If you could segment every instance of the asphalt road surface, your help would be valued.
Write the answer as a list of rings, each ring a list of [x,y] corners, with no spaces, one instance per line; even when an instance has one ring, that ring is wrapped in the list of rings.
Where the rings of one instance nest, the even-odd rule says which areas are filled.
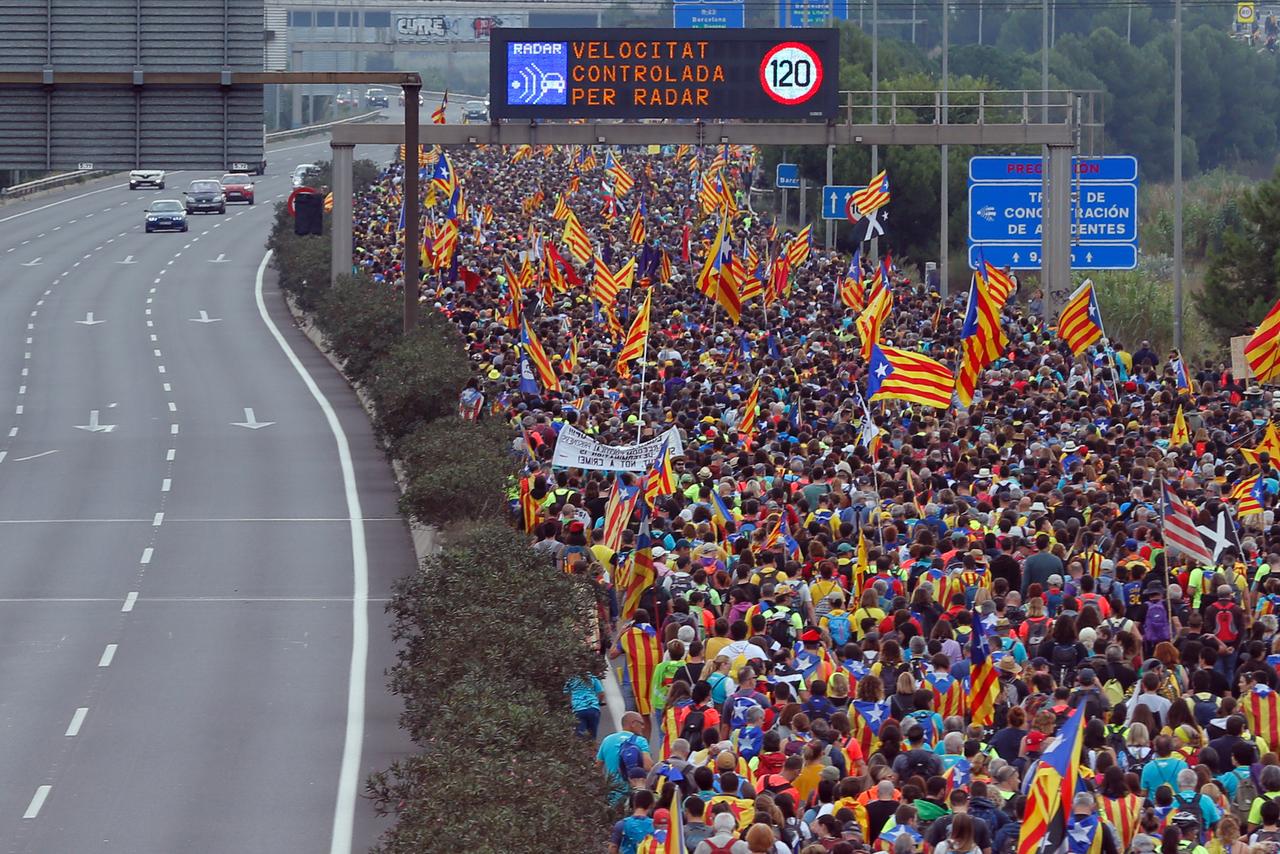
[[[0,208],[0,692],[0,851],[38,854],[364,851],[384,826],[360,795],[365,777],[408,749],[396,725],[400,702],[385,691],[384,669],[394,660],[384,607],[393,580],[414,568],[409,532],[396,513],[397,490],[362,409],[342,378],[293,326],[263,256],[274,203],[289,194],[292,166],[330,156],[326,137],[273,145],[254,206],[230,205],[226,215],[193,215],[189,233],[143,234],[143,208],[154,198],[176,198],[196,173],[171,173],[167,189],[131,192],[118,176]]]

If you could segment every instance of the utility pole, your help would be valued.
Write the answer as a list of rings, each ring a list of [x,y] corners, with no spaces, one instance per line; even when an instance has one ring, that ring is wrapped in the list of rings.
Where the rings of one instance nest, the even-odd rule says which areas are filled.
[[[872,59],[871,63],[872,109],[871,124],[878,124],[878,0],[872,0]],[[871,147],[871,165],[870,169],[872,176],[878,173],[878,145],[874,144]],[[871,242],[870,251],[871,258],[878,259],[878,238],[873,238]]]
[[[1173,325],[1174,347],[1180,350],[1183,342],[1183,206],[1182,75],[1182,0],[1175,0],[1174,37],[1174,127],[1173,135],[1174,203],[1175,208],[1173,228],[1174,276],[1174,312]]]
[[[940,201],[941,205],[940,228],[940,261],[939,265],[940,293],[945,301],[949,292],[948,268],[949,264],[949,177],[948,146],[944,143],[940,148]],[[949,87],[949,0],[942,0],[942,62],[941,121],[944,126],[948,121]]]

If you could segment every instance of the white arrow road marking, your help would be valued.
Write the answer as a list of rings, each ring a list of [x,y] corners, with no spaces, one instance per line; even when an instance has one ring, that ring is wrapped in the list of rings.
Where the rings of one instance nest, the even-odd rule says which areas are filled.
[[[125,259],[115,262],[118,264],[135,264],[137,263],[132,255],[127,255]]]
[[[216,259],[209,259],[209,263],[226,263],[227,261],[224,253],[220,253]]]
[[[261,422],[257,421],[253,409],[245,407],[244,412],[245,422],[232,422],[232,426],[241,426],[249,429],[255,430],[272,425],[277,422]]]
[[[89,416],[89,425],[75,425],[76,429],[80,429],[92,432],[110,432],[114,430],[117,425],[105,425],[99,424],[99,410],[91,410]]]
[[[13,462],[19,462],[32,460],[57,453],[58,449],[55,449],[20,458],[15,458]]]
[[[202,323],[206,323],[220,322],[221,318],[210,318],[206,310],[199,311],[200,317],[196,318],[190,318],[188,321]]]
[[[100,324],[106,322],[101,320],[94,320],[94,312],[87,312],[85,320],[78,320],[74,323],[89,326]]]
[[[42,261],[42,257],[38,257],[31,261],[22,263],[22,266],[27,267],[31,267],[41,265]]]

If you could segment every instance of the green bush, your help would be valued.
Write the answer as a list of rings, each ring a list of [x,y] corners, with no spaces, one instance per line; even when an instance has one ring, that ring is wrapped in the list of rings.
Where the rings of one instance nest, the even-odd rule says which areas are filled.
[[[326,290],[319,298],[315,314],[316,324],[326,336],[333,351],[343,362],[344,370],[350,378],[358,382],[365,382],[375,361],[387,354],[400,338],[403,326],[401,298],[387,286],[375,284],[367,276],[340,276],[335,286]]]
[[[460,335],[448,320],[436,312],[429,311],[424,314],[420,327],[393,345],[385,355],[375,361],[368,372],[368,387],[377,411],[375,425],[382,435],[395,442],[425,423],[455,413],[459,394],[471,375],[471,369],[463,351]]]
[[[506,501],[505,491],[515,470],[509,451],[509,430],[502,423],[465,421],[456,416],[428,422],[403,439],[397,447],[396,456],[403,461],[410,476],[408,487],[400,502],[401,511],[422,524],[443,526],[457,521],[499,515]]]

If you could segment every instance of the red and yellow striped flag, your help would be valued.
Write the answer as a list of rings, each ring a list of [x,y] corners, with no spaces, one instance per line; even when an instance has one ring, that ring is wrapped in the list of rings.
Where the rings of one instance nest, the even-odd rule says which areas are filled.
[[[754,433],[760,389],[760,380],[758,377],[743,405],[743,410],[736,429],[744,443],[749,443]]]
[[[1058,334],[1072,351],[1074,356],[1078,356],[1103,337],[1103,327],[1092,281],[1087,278],[1067,301],[1058,319]]]
[[[584,264],[593,257],[594,253],[589,236],[574,213],[571,210],[566,218],[566,223],[562,238],[562,242],[568,247],[570,251],[579,262]]]
[[[796,268],[802,264],[809,258],[812,245],[812,224],[806,224],[801,230],[787,245],[786,252],[789,261],[792,268]]]
[[[1267,740],[1268,745],[1280,743],[1280,694],[1263,684],[1258,684],[1242,700],[1245,716],[1248,721],[1250,731],[1253,735]]]
[[[632,243],[637,245],[644,244],[646,237],[646,229],[644,217],[644,205],[643,201],[636,208],[632,215],[629,231],[629,235]]]
[[[522,325],[522,343],[538,375],[539,380],[544,390],[549,391],[560,391],[560,384],[559,377],[545,351],[526,320]]]
[[[645,351],[650,327],[650,313],[653,289],[649,289],[646,293],[645,301],[633,321],[624,341],[618,356],[618,372],[625,376],[629,373],[628,363],[642,357]]]
[[[1244,348],[1244,357],[1260,383],[1268,383],[1280,375],[1280,301],[1278,301],[1258,325]]]
[[[984,726],[991,726],[994,721],[995,706],[1000,690],[998,675],[985,634],[982,620],[975,620],[973,626],[973,635],[971,643],[970,684],[968,704],[972,714],[972,722]]]
[[[672,462],[672,454],[670,448],[664,443],[659,456],[646,478],[643,493],[645,503],[650,510],[654,509],[657,497],[675,494],[677,487],[677,481]]]
[[[571,213],[571,212],[563,196],[558,196],[552,216],[557,221],[566,219]]]
[[[537,501],[533,498],[531,490],[532,486],[532,478],[526,476],[521,479],[519,496],[522,515],[523,530],[532,535],[537,524],[539,507]]]
[[[625,630],[618,640],[627,662],[628,674],[638,713],[647,716],[653,712],[651,694],[655,669],[662,657],[662,648],[653,625],[646,624],[642,626],[634,625]],[[650,546],[642,550],[638,548],[632,555],[629,576],[637,579],[637,584],[628,588],[622,611],[625,619],[629,619],[638,606],[640,594],[653,583],[654,574]],[[647,565],[647,576],[645,568],[639,565],[643,563]],[[634,588],[634,598],[630,595]]]
[[[1252,449],[1244,448],[1238,449],[1249,463],[1259,463],[1261,452],[1268,452],[1273,464],[1280,464],[1280,433],[1273,422],[1269,422],[1266,429],[1262,440],[1258,446]]]
[[[982,372],[999,358],[1009,343],[1000,323],[1000,308],[976,272],[971,281],[968,305],[962,330],[962,357],[956,381],[957,396],[960,407],[968,407],[972,402]]]
[[[879,342],[881,328],[892,307],[893,299],[891,290],[885,286],[873,290],[872,295],[866,306],[854,321],[861,340],[860,354],[864,360],[870,360],[873,347]]]

